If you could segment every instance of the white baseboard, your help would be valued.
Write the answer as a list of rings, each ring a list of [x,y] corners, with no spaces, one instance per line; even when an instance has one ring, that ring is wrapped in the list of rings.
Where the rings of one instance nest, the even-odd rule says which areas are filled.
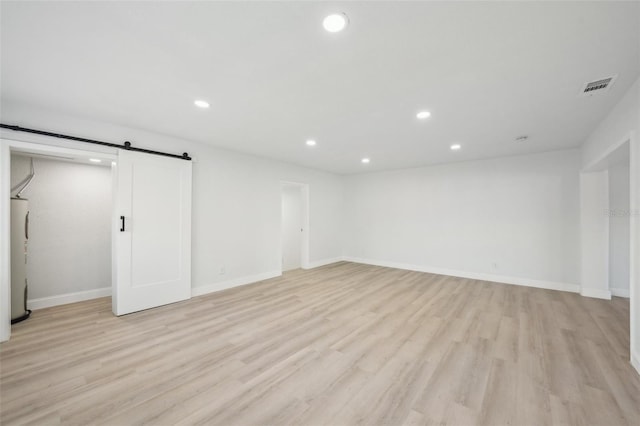
[[[303,269],[312,269],[318,267],[327,265],[342,261],[344,260],[343,257],[337,257],[333,258],[325,259],[309,262]]]
[[[55,296],[28,300],[27,307],[33,310],[93,299],[103,297],[111,296],[111,287],[98,289]],[[213,292],[261,281],[282,275],[281,271],[273,271],[234,279],[203,286],[194,287],[191,292],[193,297],[199,296]],[[333,261],[325,263],[326,264],[333,263]]]
[[[111,286],[97,289],[71,293],[48,297],[32,299],[27,299],[27,308],[33,310],[45,308],[88,300],[98,298],[111,296],[112,291]]]
[[[206,294],[231,288],[249,284],[277,277],[282,275],[282,271],[273,271],[254,275],[237,278],[230,280],[224,281],[202,286],[194,287],[192,289],[192,297],[194,297]]]
[[[547,289],[578,293],[581,288],[578,284],[565,283],[549,281],[506,276],[482,273],[463,271],[434,267],[382,261],[350,257],[346,256],[343,260],[351,262],[407,270],[422,272],[472,279],[508,284]]]
[[[622,288],[610,288],[611,295],[614,296],[626,298],[630,298],[630,291],[627,287],[626,289]]]
[[[581,287],[580,293],[582,296],[587,297],[603,299],[610,300],[612,295],[611,291],[604,289],[582,288]]]
[[[632,353],[631,358],[631,363],[632,365],[638,373],[639,375],[640,373],[640,355],[636,354],[637,353]]]

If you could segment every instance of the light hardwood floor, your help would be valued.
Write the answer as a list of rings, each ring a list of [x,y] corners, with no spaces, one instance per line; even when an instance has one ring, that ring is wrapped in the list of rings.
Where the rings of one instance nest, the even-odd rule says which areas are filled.
[[[13,327],[12,341],[1,345],[1,424],[112,424],[321,425],[435,424],[534,425],[554,424],[637,425],[640,420],[640,378],[629,364],[629,307],[627,299],[596,300],[569,293],[529,288],[342,262],[308,271],[293,271],[279,278],[200,297],[188,301],[117,318],[110,313],[110,298],[35,311],[31,319]]]

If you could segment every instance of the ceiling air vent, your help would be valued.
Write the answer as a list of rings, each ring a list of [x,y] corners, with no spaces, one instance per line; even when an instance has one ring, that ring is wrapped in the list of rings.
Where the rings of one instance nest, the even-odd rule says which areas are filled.
[[[610,77],[586,83],[583,87],[580,93],[581,96],[590,96],[596,93],[603,93],[609,90],[613,84],[617,76]]]

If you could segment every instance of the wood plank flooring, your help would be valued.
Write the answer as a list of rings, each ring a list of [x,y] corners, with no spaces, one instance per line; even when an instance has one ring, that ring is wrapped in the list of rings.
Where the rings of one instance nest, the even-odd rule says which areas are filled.
[[[629,305],[627,299],[595,300],[572,294],[342,262],[308,271],[294,271],[273,279],[118,318],[111,315],[109,298],[35,311],[31,319],[13,327],[12,341],[1,345],[0,386],[1,424],[207,425],[401,425],[405,424],[500,425],[637,425],[640,418],[640,378],[629,364]]]

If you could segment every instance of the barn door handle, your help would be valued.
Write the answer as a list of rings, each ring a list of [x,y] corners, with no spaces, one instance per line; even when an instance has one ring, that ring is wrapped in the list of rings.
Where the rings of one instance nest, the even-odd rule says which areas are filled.
[[[125,232],[125,216],[120,216],[121,221],[121,225],[120,232]]]

